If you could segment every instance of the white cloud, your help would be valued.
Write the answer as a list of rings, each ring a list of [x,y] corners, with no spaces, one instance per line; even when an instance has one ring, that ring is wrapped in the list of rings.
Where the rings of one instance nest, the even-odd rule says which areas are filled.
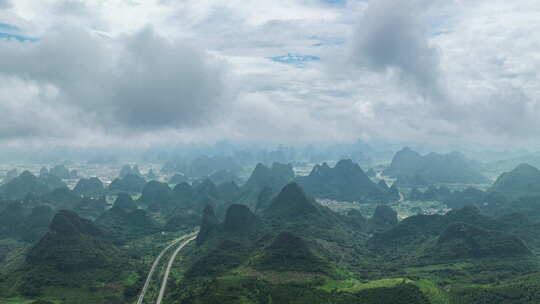
[[[79,0],[17,0],[9,11],[0,10],[0,19],[20,27],[22,32],[42,39],[35,44],[0,41],[0,74],[14,85],[0,87],[0,99],[15,96],[23,102],[2,104],[4,110],[12,114],[10,125],[18,128],[1,127],[0,138],[10,139],[20,131],[27,138],[89,137],[93,142],[116,142],[110,138],[126,140],[128,134],[149,142],[156,140],[219,140],[224,138],[283,141],[326,141],[353,140],[358,137],[412,140],[496,143],[529,143],[538,127],[540,83],[538,77],[540,57],[537,53],[540,38],[540,4],[534,0],[427,1],[351,0],[335,5],[319,0],[268,1],[212,0],[130,0],[87,1]],[[318,56],[322,61],[293,66],[273,62],[267,58],[289,54]],[[40,119],[54,121],[49,130],[25,125],[24,106],[42,109]],[[75,126],[67,132],[58,131],[66,121]]]

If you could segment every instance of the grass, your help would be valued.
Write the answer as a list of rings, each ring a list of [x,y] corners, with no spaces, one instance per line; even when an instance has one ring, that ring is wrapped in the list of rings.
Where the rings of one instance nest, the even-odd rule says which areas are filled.
[[[317,288],[328,292],[333,291],[355,293],[363,290],[375,288],[380,288],[384,287],[388,288],[395,287],[401,284],[409,283],[413,283],[413,281],[409,279],[403,278],[385,278],[387,279],[376,280],[363,283],[359,281],[354,279],[340,280],[326,280],[324,284]]]
[[[415,281],[415,285],[420,288],[423,294],[427,296],[432,304],[450,304],[449,294],[437,286],[434,282],[427,280],[418,280],[420,281]]]
[[[35,301],[37,300],[35,299],[27,299],[19,297],[16,297],[12,298],[0,298],[0,303],[5,304],[30,304]],[[55,304],[60,304],[64,302],[47,299],[43,298],[40,300],[45,300],[51,302]]]

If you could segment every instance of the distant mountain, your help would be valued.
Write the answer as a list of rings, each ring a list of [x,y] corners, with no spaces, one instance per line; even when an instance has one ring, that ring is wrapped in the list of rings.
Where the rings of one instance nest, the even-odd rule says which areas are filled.
[[[540,195],[540,170],[528,164],[521,164],[509,172],[501,174],[488,191],[489,192],[501,193],[509,198],[517,198],[523,196],[531,196]]]
[[[39,178],[34,175],[28,171],[25,171],[18,176],[12,179],[8,182],[0,186],[0,195],[5,198],[10,199],[20,199],[24,198],[27,194],[41,195],[46,193],[56,188],[65,187],[65,184],[54,177],[52,183],[50,177],[44,176]]]
[[[76,171],[70,171],[63,165],[56,165],[56,166],[50,169],[48,173],[57,177],[61,179],[68,179],[77,178],[77,174]]]
[[[217,190],[220,198],[225,200],[228,201],[234,201],[239,198],[239,197],[241,193],[240,187],[233,181],[228,181],[230,182],[224,182],[217,185]]]
[[[169,161],[162,166],[161,172],[169,174],[174,173],[181,173],[188,177],[197,179],[202,178],[206,178],[217,172],[224,170],[235,174],[241,171],[242,167],[238,164],[234,158],[225,156],[201,156],[189,161]]]
[[[241,188],[241,197],[240,201],[253,208],[254,208],[257,203],[257,199],[263,189],[268,188],[266,191],[272,191],[272,196],[276,194],[287,184],[293,181],[295,176],[292,165],[288,164],[273,163],[271,167],[267,167],[259,162],[255,168],[247,181]]]
[[[84,217],[93,219],[99,216],[108,206],[104,197],[82,197],[73,191],[66,187],[56,189],[43,195],[39,199],[40,202],[51,206],[56,210],[64,209],[71,210]]]
[[[131,174],[127,174],[124,178],[121,177],[114,179],[107,189],[110,192],[117,192],[140,193],[147,182],[139,175]]]
[[[525,255],[530,255],[530,251],[520,238],[528,239],[531,244],[537,244],[538,237],[536,233],[540,231],[540,227],[532,226],[526,221],[517,222],[509,217],[494,219],[482,215],[476,207],[469,206],[464,208],[452,211],[445,215],[418,215],[407,218],[391,229],[374,235],[368,242],[368,246],[375,252],[382,253],[385,257],[395,259],[396,258],[415,261],[431,262],[449,259],[461,259],[495,257],[504,258]]]
[[[138,165],[132,165],[134,166],[129,165],[125,165],[120,169],[119,176],[121,178],[123,178],[127,176],[127,175],[131,175],[142,176],[139,169]]]
[[[103,184],[99,178],[95,177],[91,177],[93,178],[81,178],[73,190],[76,193],[80,195],[91,196],[101,195],[104,193],[104,189]]]
[[[123,243],[129,240],[136,239],[158,231],[158,226],[149,216],[146,211],[139,209],[126,208],[126,204],[117,203],[110,209],[104,212],[100,217],[96,219],[95,223],[112,238],[114,238],[118,243]]]
[[[480,173],[480,165],[477,163],[468,159],[463,155],[457,152],[453,152],[449,154],[445,154],[431,153],[423,156],[407,147],[395,153],[391,164],[383,173],[384,175],[398,179],[397,183],[400,185],[415,186],[423,186],[435,183],[464,183],[483,184],[490,181]]]
[[[188,178],[184,175],[180,173],[176,173],[169,179],[168,183],[174,185],[181,184],[179,183],[187,182],[188,180]]]
[[[391,200],[388,186],[384,182],[384,185],[377,185],[368,177],[358,165],[349,160],[340,160],[333,169],[325,163],[321,165],[316,165],[308,176],[300,176],[295,180],[304,188],[306,192],[315,197],[329,199],[344,201],[379,202],[386,202]]]
[[[220,170],[215,172],[208,176],[209,179],[217,185],[228,182],[233,182],[238,183],[242,182],[240,180],[236,174],[229,170]]]
[[[162,183],[157,181],[151,181],[146,183],[142,191],[141,197],[139,199],[143,204],[154,210],[168,209],[172,208],[172,191],[166,183]]]

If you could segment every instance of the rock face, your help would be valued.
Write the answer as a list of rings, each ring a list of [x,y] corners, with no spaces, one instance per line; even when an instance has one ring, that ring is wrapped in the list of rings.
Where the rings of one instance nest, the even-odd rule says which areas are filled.
[[[540,170],[527,164],[521,164],[511,171],[500,175],[492,186],[487,192],[500,193],[510,198],[517,198],[523,196],[529,196],[540,195]]]
[[[315,166],[309,176],[301,177],[297,178],[298,183],[304,188],[307,193],[318,198],[322,198],[346,201],[380,202],[389,200],[388,185],[384,188],[372,182],[359,166],[350,160],[340,160],[333,169],[325,163]]]
[[[384,205],[379,205],[375,210],[373,217],[369,221],[369,229],[373,232],[377,232],[386,230],[390,229],[398,224],[398,219],[396,211],[389,207]]]
[[[435,250],[438,255],[444,258],[471,258],[494,257],[507,257],[528,255],[532,253],[523,242],[518,238],[512,235],[501,232],[487,230],[471,225],[463,223],[453,223],[439,237]]]
[[[384,175],[397,178],[399,185],[416,186],[420,186],[429,185],[435,183],[474,183],[478,184],[487,183],[488,179],[480,173],[479,166],[476,162],[469,160],[463,155],[457,152],[446,154],[431,153],[423,156],[407,147],[396,153],[390,166],[384,171]]]
[[[140,175],[129,174],[122,178],[118,178],[113,181],[108,188],[109,191],[114,192],[140,193],[142,190],[146,182]]]
[[[99,195],[103,194],[104,190],[103,184],[99,178],[95,177],[91,177],[93,178],[83,178],[79,180],[73,191],[78,194],[83,195],[88,195],[90,196],[95,195]]]
[[[211,235],[215,232],[219,225],[219,221],[216,216],[213,209],[211,205],[207,205],[204,210],[201,223],[200,230],[197,237],[196,242],[199,245],[203,244],[207,240],[211,237]]]

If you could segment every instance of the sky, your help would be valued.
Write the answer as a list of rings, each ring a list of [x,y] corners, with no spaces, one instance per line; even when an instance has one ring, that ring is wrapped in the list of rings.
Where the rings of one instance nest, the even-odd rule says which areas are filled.
[[[0,145],[48,145],[99,146],[130,145],[147,146],[167,142],[212,142],[226,140],[244,142],[306,143],[388,140],[512,147],[527,147],[540,145],[540,0],[260,0],[254,1],[218,0],[0,0]]]

